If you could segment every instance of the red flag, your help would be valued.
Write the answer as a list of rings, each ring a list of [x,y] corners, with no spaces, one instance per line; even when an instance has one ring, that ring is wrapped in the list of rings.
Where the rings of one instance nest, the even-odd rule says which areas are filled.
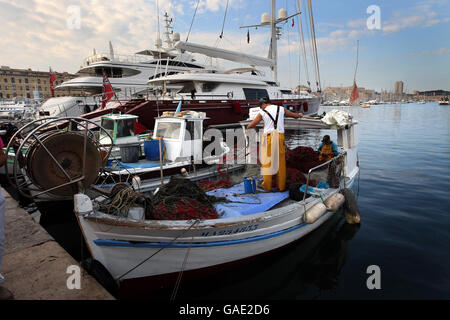
[[[52,95],[53,98],[54,96],[54,82],[56,79],[56,77],[54,73],[51,69],[50,67],[50,87]]]
[[[250,36],[249,31],[248,29],[247,38],[247,43],[251,42],[250,41]]]
[[[294,19],[292,19],[292,27],[294,27]]]
[[[112,87],[107,77],[105,76],[104,75],[103,82],[102,103],[102,107],[100,108],[104,109],[106,105],[107,102],[114,96],[114,92]]]
[[[353,87],[352,92],[350,98],[350,103],[352,103],[358,99],[359,99],[359,95],[357,85],[356,87],[356,83],[355,81]]]

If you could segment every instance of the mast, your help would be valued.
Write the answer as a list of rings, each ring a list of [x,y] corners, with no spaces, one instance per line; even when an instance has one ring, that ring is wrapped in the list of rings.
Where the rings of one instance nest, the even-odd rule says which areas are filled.
[[[261,24],[256,25],[242,26],[239,28],[256,28],[270,25],[271,31],[271,42],[269,50],[269,58],[273,61],[271,69],[272,69],[274,82],[278,82],[277,69],[277,41],[280,34],[277,25],[278,24],[300,14],[300,12],[296,12],[294,15],[287,16],[285,9],[281,9],[278,13],[278,19],[276,16],[276,0],[271,0],[271,11],[270,16],[267,13],[264,13],[261,18]]]
[[[277,82],[277,40],[276,19],[276,14],[275,16],[276,8],[276,0],[271,0],[271,22],[270,20],[271,28],[271,47],[270,51],[271,53],[271,57],[270,57],[274,62],[272,69],[274,81]]]

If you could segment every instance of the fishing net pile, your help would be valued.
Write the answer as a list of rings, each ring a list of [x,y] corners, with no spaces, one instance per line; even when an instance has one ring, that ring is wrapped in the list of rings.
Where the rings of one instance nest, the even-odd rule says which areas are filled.
[[[299,146],[293,149],[286,149],[286,164],[287,168],[295,169],[303,173],[307,174],[310,169],[323,163],[319,159],[319,155],[313,148],[304,146]]]
[[[169,183],[160,188],[158,192],[152,197],[152,204],[153,208],[152,213],[152,219],[161,220],[176,220],[205,219],[215,219],[219,217],[217,212],[213,205],[216,202],[225,200],[221,198],[207,195],[199,186],[188,179],[176,176],[172,176]]]
[[[215,181],[202,181],[198,182],[198,187],[205,192],[220,188],[228,188],[232,186],[231,180],[229,175],[228,174],[221,171],[220,167],[220,163],[217,168],[217,171],[220,176],[220,179]]]

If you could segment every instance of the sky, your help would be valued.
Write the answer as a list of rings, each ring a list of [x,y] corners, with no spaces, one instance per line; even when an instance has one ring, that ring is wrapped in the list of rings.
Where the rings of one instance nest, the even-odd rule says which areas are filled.
[[[163,24],[162,16],[166,11],[173,19],[174,32],[180,32],[182,40],[186,40],[190,27],[189,41],[267,57],[269,44],[270,28],[238,28],[260,23],[262,13],[270,12],[270,0],[161,0],[92,0],[0,0],[1,41],[0,64],[16,68],[30,68],[34,70],[48,71],[50,66],[55,71],[75,73],[80,67],[84,58],[92,54],[94,48],[98,52],[108,52],[110,40],[116,54],[132,54],[141,50],[153,48],[158,29],[158,15],[161,28]],[[443,89],[450,90],[450,0],[312,0],[321,84],[322,88],[333,86],[352,86],[355,71],[357,40],[359,40],[359,55],[356,79],[358,86],[369,89],[393,91],[395,81],[404,81],[406,91]],[[305,62],[299,46],[299,19],[295,18],[279,25],[282,34],[278,44],[278,79],[283,86],[294,87],[299,84],[306,84]],[[290,16],[295,13],[300,1],[307,54],[307,68],[310,81],[315,84],[309,28],[306,22],[308,15],[307,0],[278,0],[276,9],[285,8]],[[225,68],[237,66],[223,60],[217,62],[219,67]],[[208,59],[198,55],[198,62],[210,63]],[[223,38],[219,38],[225,18]],[[247,44],[247,31],[251,41]],[[270,70],[265,69],[266,74],[271,75]],[[193,18],[198,3],[197,13]]]

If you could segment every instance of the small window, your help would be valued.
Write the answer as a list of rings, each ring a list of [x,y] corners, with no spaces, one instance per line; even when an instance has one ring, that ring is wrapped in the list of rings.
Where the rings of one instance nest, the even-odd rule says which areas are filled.
[[[257,89],[247,88],[243,88],[244,94],[246,98],[246,100],[257,100],[261,98],[268,97],[269,97],[267,90],[263,89]]]
[[[117,137],[124,137],[133,136],[134,134],[134,119],[126,119],[124,120],[119,120],[118,123],[117,133]]]
[[[25,78],[25,83],[28,84],[28,80],[29,79]]]
[[[114,121],[109,119],[102,119],[101,124],[101,125],[113,138],[114,128]]]
[[[4,78],[4,82],[7,83],[8,81],[8,79],[6,78]]]
[[[157,126],[157,129],[155,135],[157,137],[161,137],[169,139],[178,139],[180,135],[180,133],[181,123],[177,123],[171,122],[172,123],[163,122],[159,122]]]
[[[15,83],[15,78],[12,77],[11,79],[11,83]]]

